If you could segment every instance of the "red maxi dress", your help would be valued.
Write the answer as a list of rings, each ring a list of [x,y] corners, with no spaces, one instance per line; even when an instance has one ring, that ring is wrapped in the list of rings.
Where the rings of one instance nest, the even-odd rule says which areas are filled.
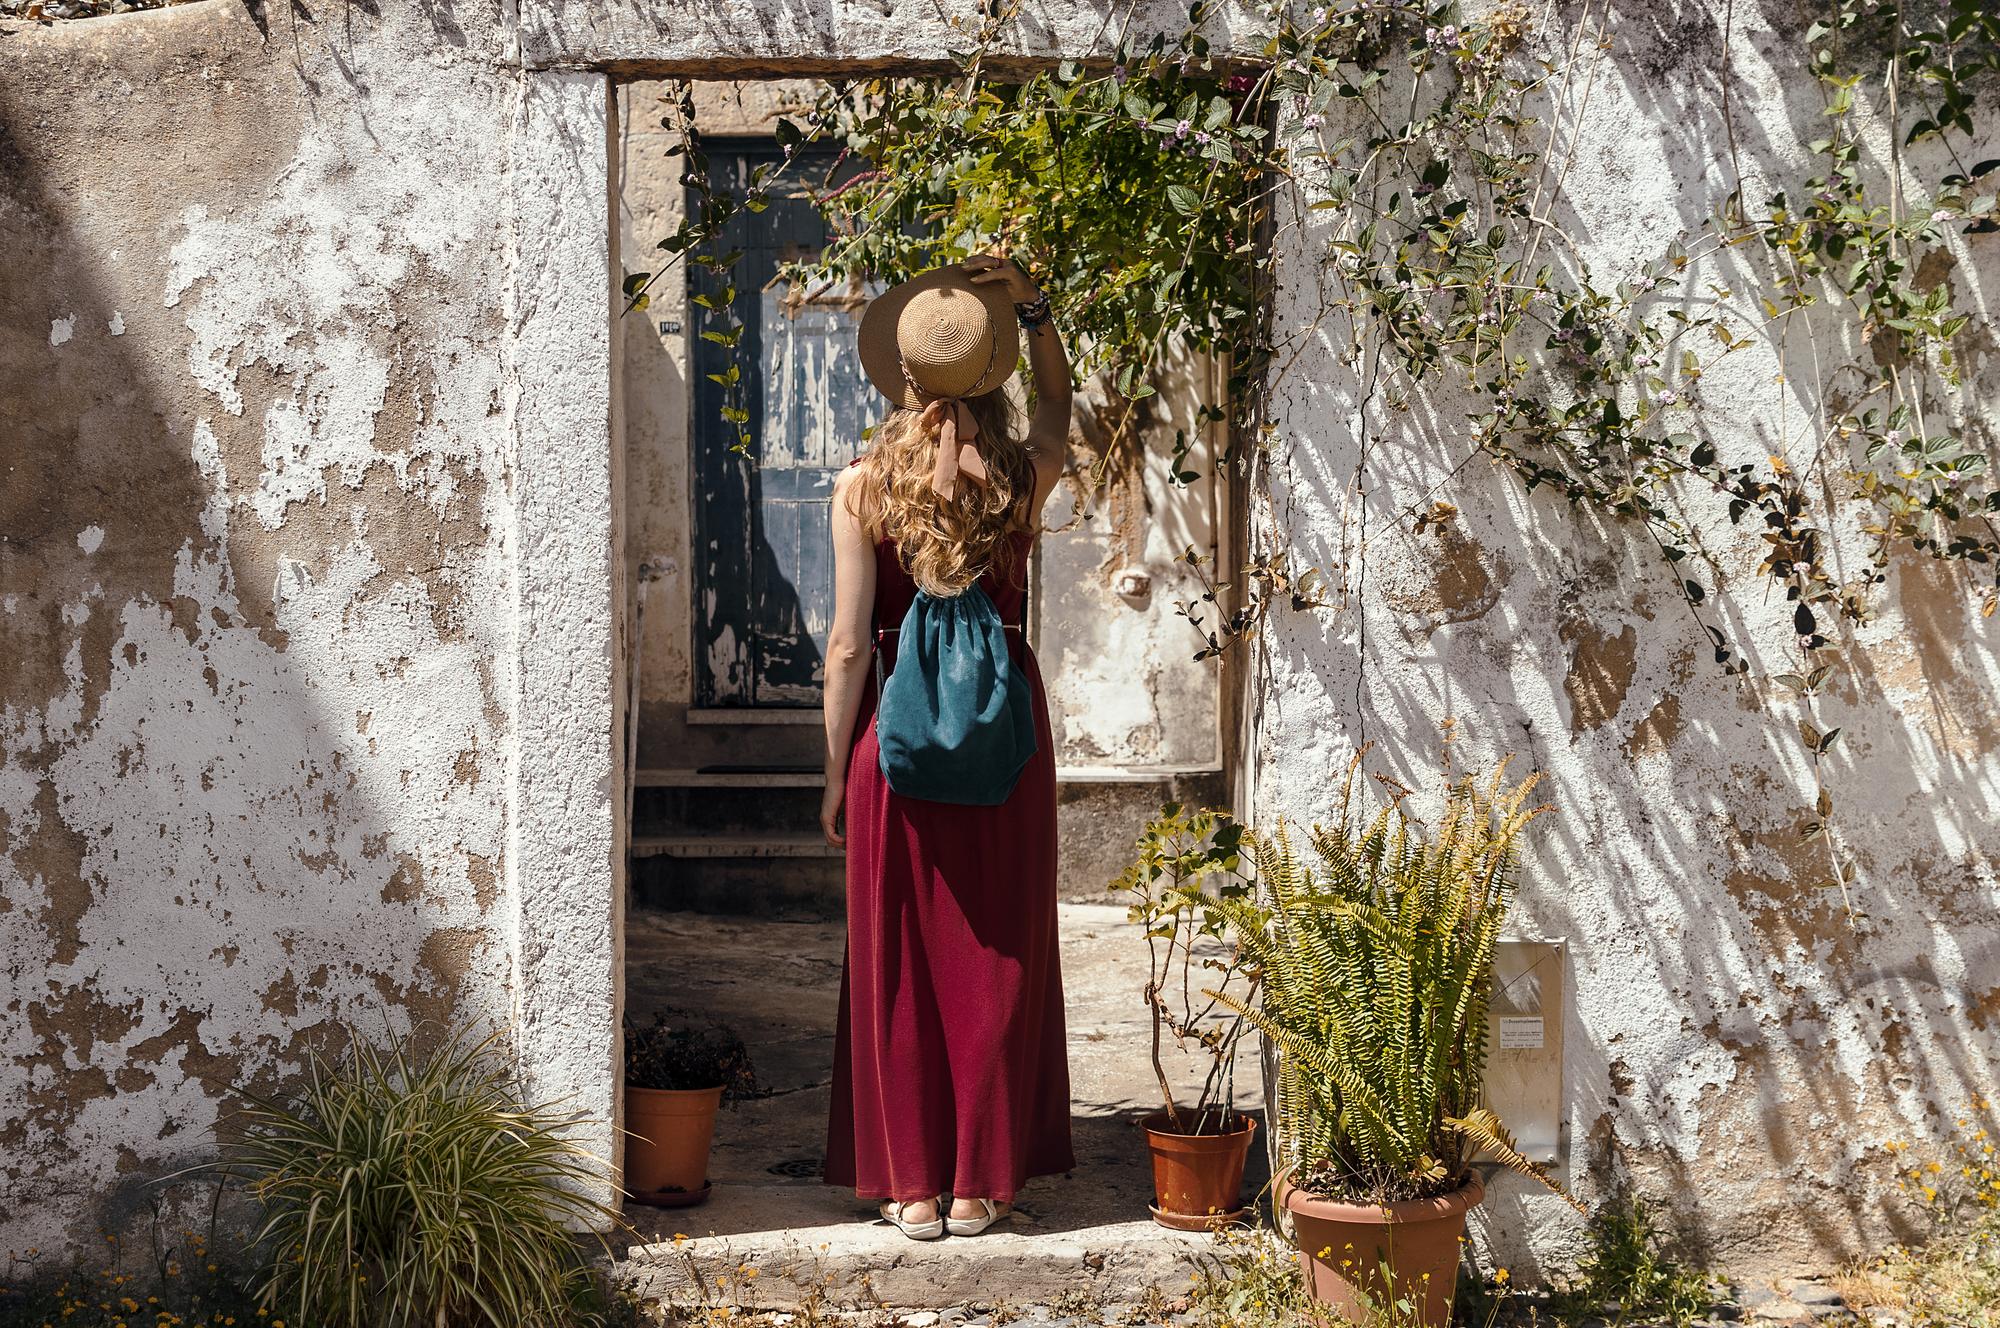
[[[1036,662],[1022,631],[1006,630],[1010,653],[1032,688],[1038,748],[1006,802],[997,806],[963,806],[903,797],[891,791],[879,766],[872,677],[857,722],[846,784],[848,943],[841,1001],[824,1179],[867,1197],[910,1201],[945,1193],[1010,1201],[1028,1177],[1069,1171],[1074,1165],[1057,924],[1055,768],[1046,699]],[[890,542],[877,543],[876,625],[898,626],[917,591]],[[1013,535],[1014,567],[1005,579],[990,572],[980,580],[1006,624],[1023,623],[1025,576],[1033,534]],[[877,639],[891,668],[896,635]]]

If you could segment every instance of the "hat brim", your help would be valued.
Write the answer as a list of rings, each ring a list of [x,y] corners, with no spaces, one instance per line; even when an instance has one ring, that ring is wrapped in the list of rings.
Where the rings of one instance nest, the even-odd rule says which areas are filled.
[[[982,300],[988,308],[996,343],[992,366],[965,396],[980,396],[1004,384],[1015,370],[1020,352],[1019,330],[1009,292],[1003,282],[975,283],[959,263],[935,267],[886,291],[865,308],[857,333],[857,344],[864,371],[877,389],[896,405],[914,409],[923,406],[923,400],[902,374],[896,327],[903,311],[915,295],[939,287],[966,291]]]

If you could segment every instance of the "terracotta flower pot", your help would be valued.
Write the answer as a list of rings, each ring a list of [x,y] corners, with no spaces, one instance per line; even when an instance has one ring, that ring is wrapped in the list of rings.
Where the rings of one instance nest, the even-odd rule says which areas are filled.
[[[635,1201],[664,1206],[681,1206],[699,1202],[707,1197],[707,1168],[716,1114],[724,1091],[719,1087],[690,1090],[656,1090],[627,1085],[625,1089],[625,1188]]]
[[[1287,1185],[1279,1187],[1280,1202],[1291,1214],[1310,1295],[1351,1320],[1368,1323],[1370,1305],[1378,1310],[1407,1296],[1425,1328],[1444,1328],[1449,1324],[1459,1262],[1459,1243],[1468,1211],[1483,1199],[1483,1182],[1475,1171],[1460,1189],[1435,1199],[1407,1201],[1378,1206],[1321,1200]]]
[[[1201,1230],[1242,1213],[1241,1190],[1247,1155],[1258,1124],[1255,1118],[1237,1113],[1238,1128],[1228,1133],[1191,1135],[1172,1131],[1166,1112],[1155,1112],[1142,1120],[1151,1152],[1155,1184],[1154,1221],[1181,1230]]]

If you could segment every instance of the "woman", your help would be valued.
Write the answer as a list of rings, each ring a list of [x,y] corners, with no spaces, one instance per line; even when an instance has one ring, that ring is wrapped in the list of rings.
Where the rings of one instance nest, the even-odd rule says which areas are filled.
[[[1061,472],[1070,413],[1069,366],[1043,296],[1007,258],[979,256],[925,273],[875,300],[857,334],[864,369],[895,406],[864,456],[839,475],[834,491],[835,606],[825,669],[826,785],[820,820],[828,842],[846,849],[849,928],[824,1179],[881,1202],[880,1214],[913,1239],[977,1234],[1005,1215],[1024,1180],[1073,1168],[1056,917],[1055,776],[1046,700],[1023,630],[1027,567],[1041,509]],[[920,588],[935,597],[955,596],[977,583],[1001,615],[1009,665],[1024,677],[1032,698],[1034,750],[1007,793],[1008,771],[994,771],[1004,801],[992,806],[932,801],[893,792],[879,762],[875,650],[893,670],[898,627]],[[1016,440],[1006,391],[1024,334],[1037,394],[1027,436]]]

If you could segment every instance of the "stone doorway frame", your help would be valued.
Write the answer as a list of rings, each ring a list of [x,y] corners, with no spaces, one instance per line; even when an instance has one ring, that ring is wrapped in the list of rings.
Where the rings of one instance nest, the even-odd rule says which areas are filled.
[[[628,803],[623,745],[627,705],[621,352],[623,259],[618,232],[618,84],[639,79],[810,78],[840,74],[950,74],[951,61],[912,53],[956,49],[967,41],[930,0],[838,0],[815,24],[776,22],[768,9],[731,0],[698,0],[673,7],[671,26],[643,0],[611,0],[606,5],[522,9],[522,62],[511,130],[507,321],[516,486],[514,752],[508,795],[515,1049],[530,1100],[558,1102],[577,1117],[576,1142],[621,1167],[623,965]],[[1127,12],[1046,1],[1019,24],[1035,41],[988,61],[994,71],[1037,69],[1110,48],[1114,23],[1136,44],[1186,25],[1179,0],[1143,0]],[[1216,56],[1255,61],[1262,52],[1261,28],[1243,10],[1225,5],[1208,21]],[[1225,712],[1241,707],[1248,688],[1225,681]]]

